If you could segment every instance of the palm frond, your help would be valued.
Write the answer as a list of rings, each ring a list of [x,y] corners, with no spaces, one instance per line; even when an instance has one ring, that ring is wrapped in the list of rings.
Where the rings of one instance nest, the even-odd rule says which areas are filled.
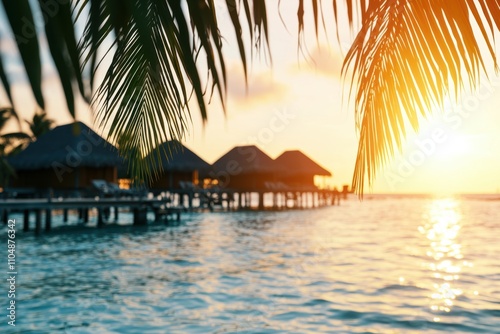
[[[16,40],[19,51],[35,98],[39,106],[44,109],[44,100],[41,87],[42,80],[42,76],[39,45],[37,32],[29,0],[9,1],[11,0],[2,0],[3,6]]]
[[[121,144],[122,152],[134,162],[133,173],[143,179],[151,177],[155,172],[143,158],[161,142],[171,139],[182,139],[189,127],[191,119],[190,98],[195,97],[203,121],[208,120],[207,97],[216,94],[224,106],[226,87],[226,67],[223,52],[223,39],[219,30],[218,11],[213,0],[75,0],[58,4],[58,12],[48,18],[45,31],[51,54],[59,74],[69,111],[74,114],[75,85],[83,97],[87,97],[83,74],[88,70],[99,125],[110,129],[108,139]],[[344,0],[346,13],[340,13],[340,1],[332,0],[332,9],[336,21],[345,14],[352,29],[359,22],[361,27],[344,63],[343,74],[352,73],[350,92],[354,98],[356,121],[360,136],[353,185],[358,194],[363,191],[366,179],[371,184],[378,170],[400,148],[408,129],[417,130],[421,118],[450,95],[457,96],[462,89],[477,87],[481,73],[487,73],[486,57],[492,59],[497,68],[493,36],[500,28],[500,0]],[[44,109],[39,43],[29,0],[1,0],[8,18],[36,101]],[[270,50],[266,0],[225,0],[235,32],[237,45],[246,77],[249,56],[247,46]],[[103,48],[113,58],[98,89],[94,89],[95,74],[103,58],[99,52]],[[88,13],[88,20],[81,41],[75,42],[75,19],[82,13]],[[305,0],[299,0],[297,15],[299,30],[299,47],[305,31]],[[313,27],[317,35],[321,16],[322,0],[311,0]],[[5,56],[2,52],[0,63],[0,79],[12,104],[9,79],[4,68]],[[200,73],[201,62],[208,73],[206,80]],[[39,7],[45,7],[53,1],[38,0]],[[487,45],[486,54],[479,48],[480,44]],[[248,26],[248,36],[243,33],[243,26]],[[111,45],[104,42],[111,39]]]
[[[31,136],[28,135],[28,134],[21,132],[12,132],[14,133],[9,133],[1,135],[0,136],[1,139],[4,140],[8,141],[15,140],[31,140]]]
[[[205,96],[216,92],[224,108],[226,87],[226,67],[222,49],[222,38],[219,31],[214,1],[187,1],[183,7],[180,1],[129,0],[121,2],[122,6],[121,21],[117,22],[112,13],[117,0],[91,1],[90,2],[90,16],[80,48],[85,57],[84,63],[89,62],[112,30],[116,34],[114,55],[102,83],[95,93],[94,103],[98,123],[102,128],[109,127],[108,140],[121,143],[120,150],[131,164],[131,173],[143,181],[155,175],[160,167],[152,161],[143,160],[152,151],[163,142],[174,139],[182,140],[190,126],[191,116],[189,101],[192,94],[196,99],[201,116],[205,122],[208,118]],[[263,36],[267,42],[267,23],[265,8],[255,8],[260,1],[254,2],[254,16],[248,14],[249,1],[226,1],[236,33],[236,37],[245,73],[248,65],[238,10],[242,5],[247,15],[243,18],[259,29],[256,36]],[[205,55],[205,62],[212,87],[207,91],[199,69],[199,55]]]
[[[353,93],[357,127],[360,135],[355,169],[353,179],[353,187],[358,194],[362,194],[366,180],[371,184],[379,167],[383,166],[401,146],[409,126],[417,132],[420,120],[437,106],[442,106],[445,98],[449,96],[457,97],[461,89],[478,87],[481,73],[487,73],[484,59],[479,44],[481,38],[488,48],[489,56],[497,67],[493,44],[494,28],[492,24],[493,19],[498,26],[498,0],[484,0],[479,2],[464,0],[448,1],[444,0],[394,1],[371,0],[366,13],[362,27],[346,57],[343,69],[344,77],[350,68],[352,73],[351,93]],[[479,12],[487,18],[489,29],[486,28]],[[473,29],[474,24],[478,26],[481,33],[477,36]]]
[[[49,48],[56,68],[59,74],[59,78],[66,98],[67,107],[72,117],[75,117],[75,99],[73,87],[74,82],[78,85],[81,96],[88,100],[87,92],[84,87],[80,65],[80,61],[74,29],[74,25],[72,17],[72,11],[69,2],[57,3],[57,8],[54,7],[50,15],[46,14],[45,26],[45,34],[47,38]],[[55,4],[52,0],[39,0],[40,8],[49,8]]]
[[[18,121],[19,127],[20,125],[20,121],[19,116],[13,107],[5,107],[4,108],[0,108],[0,133],[4,127],[11,118],[13,118]]]
[[[10,178],[11,177],[16,175],[14,170],[7,160],[7,158],[16,154],[26,147],[26,145],[30,142],[31,138],[29,135],[21,132],[13,132],[15,133],[0,134],[0,187],[3,187],[7,185]],[[18,118],[13,108],[0,108],[0,132],[11,117]]]
[[[159,141],[164,141],[171,137],[181,139],[187,128],[187,118],[186,111],[188,99],[188,88],[186,84],[184,68],[188,68],[192,79],[197,85],[198,98],[203,99],[202,85],[189,44],[188,25],[180,5],[173,9],[159,5],[152,1],[129,1],[131,15],[129,23],[121,29],[113,59],[104,79],[96,94],[95,104],[98,108],[97,119],[103,127],[110,126],[109,138],[116,142],[123,142],[120,137],[131,138],[119,147],[122,153],[136,162],[133,166],[133,173],[140,179],[149,178],[148,170],[136,163],[141,161],[140,156],[144,156],[156,147]],[[202,115],[206,118],[206,109],[203,101]],[[174,10],[178,10],[176,23],[173,16]],[[182,31],[187,35],[180,37]]]
[[[10,82],[9,78],[8,78],[4,68],[3,60],[0,56],[0,79],[5,90],[8,98],[11,105],[13,105],[13,102],[11,89]]]
[[[33,134],[33,137],[37,139],[44,134],[50,131],[54,124],[54,121],[48,118],[47,113],[44,111],[40,111],[35,113],[31,121],[26,120],[26,123],[29,125],[31,133]]]

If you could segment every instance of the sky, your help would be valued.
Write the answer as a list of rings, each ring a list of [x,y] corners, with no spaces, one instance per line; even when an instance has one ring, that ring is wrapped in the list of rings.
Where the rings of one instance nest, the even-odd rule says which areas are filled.
[[[335,26],[329,9],[325,10],[326,33],[320,30],[320,36],[316,40],[310,16],[305,25],[309,28],[305,36],[306,46],[300,54],[297,45],[296,1],[288,1],[279,8],[286,27],[279,17],[277,6],[269,6],[272,64],[263,57],[255,56],[250,65],[248,84],[246,88],[236,43],[231,34],[232,30],[227,17],[220,16],[221,31],[227,38],[224,47],[229,78],[226,115],[215,97],[209,107],[208,122],[204,125],[194,107],[192,126],[184,144],[211,164],[235,145],[256,145],[273,158],[290,149],[299,149],[333,173],[333,178],[317,181],[334,187],[351,183],[356,157],[358,136],[355,128],[353,106],[345,100],[347,82],[341,78],[340,71],[343,59],[354,36],[342,19],[339,24],[340,42],[336,38]],[[500,155],[496,149],[500,144],[500,114],[497,109],[500,104],[500,77],[491,74],[489,82],[485,79],[478,91],[464,93],[457,102],[447,104],[446,110],[435,110],[431,118],[423,122],[419,133],[409,135],[400,153],[380,171],[372,187],[365,190],[370,193],[498,193],[500,189]],[[66,109],[63,95],[50,59],[44,55],[44,90],[49,118],[54,119],[59,126],[73,121]],[[36,107],[20,65],[11,60],[7,71],[16,79],[13,89],[17,108],[23,118],[31,119]],[[79,100],[76,118],[92,126],[92,110]],[[2,52],[9,51],[14,59],[16,55],[14,43],[4,36],[9,33],[0,25],[2,33],[0,41]],[[0,90],[0,105],[7,105],[5,93]],[[100,134],[103,130],[94,125],[94,129]]]

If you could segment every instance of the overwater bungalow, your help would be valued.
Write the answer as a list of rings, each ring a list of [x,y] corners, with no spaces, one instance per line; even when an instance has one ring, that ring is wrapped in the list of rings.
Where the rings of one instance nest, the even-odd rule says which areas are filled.
[[[312,189],[316,187],[314,181],[314,176],[332,176],[332,173],[321,166],[305,154],[298,150],[290,150],[283,153],[275,159],[276,164],[281,167],[281,172],[279,174],[279,180],[291,188],[300,189]]]
[[[210,169],[210,165],[196,154],[178,141],[174,140],[161,144],[158,148],[160,153],[160,157],[156,156],[156,152],[150,153],[156,166],[160,169],[159,175],[150,183],[149,187],[153,190],[171,190],[180,189],[191,186],[195,186],[201,183]]]
[[[237,194],[239,208],[245,209],[255,207],[262,209],[266,207],[281,208],[294,207],[298,208],[311,207],[333,203],[333,192],[321,190],[314,186],[314,175],[327,175],[331,177],[331,173],[320,166],[302,153],[297,151],[285,152],[279,160],[274,160],[257,147],[253,145],[235,147],[220,158],[212,166],[211,177],[217,180],[220,186]],[[258,195],[257,206],[253,205],[252,194]],[[265,195],[268,199],[265,205]]]
[[[82,122],[77,122],[56,127],[33,142],[29,144],[27,148],[9,160],[18,175],[10,181],[10,187],[19,187],[36,189],[73,190],[81,190],[91,188],[93,180],[99,179],[109,182],[117,182],[117,167],[120,163],[120,158],[116,148]]]
[[[276,174],[279,170],[273,159],[253,144],[249,146],[241,146],[235,147],[218,159],[212,166],[211,178],[217,179],[220,186],[238,191],[262,191],[267,189],[267,184],[276,180]]]

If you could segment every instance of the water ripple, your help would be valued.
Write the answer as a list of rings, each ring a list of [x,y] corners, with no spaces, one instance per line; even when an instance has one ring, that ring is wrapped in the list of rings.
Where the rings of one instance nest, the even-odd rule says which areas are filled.
[[[61,217],[54,217],[55,232],[40,238],[19,234],[19,325],[15,329],[1,323],[0,331],[7,333],[426,333],[495,333],[500,317],[500,268],[497,255],[500,251],[500,243],[495,240],[500,233],[500,202],[459,199],[438,200],[428,197],[404,198],[388,197],[383,199],[372,198],[362,203],[353,200],[332,208],[286,212],[187,214],[181,223],[174,226],[158,224],[142,228],[118,225],[97,230],[78,226],[57,230]],[[124,223],[132,219],[123,213]]]

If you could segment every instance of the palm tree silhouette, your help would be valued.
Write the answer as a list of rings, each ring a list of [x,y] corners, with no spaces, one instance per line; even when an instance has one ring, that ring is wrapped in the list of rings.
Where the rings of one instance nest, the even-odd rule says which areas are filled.
[[[37,139],[42,135],[50,131],[54,124],[53,120],[47,118],[47,115],[45,111],[39,111],[34,114],[32,119],[31,121],[27,120],[26,121],[30,128],[30,130],[33,135],[34,139]]]
[[[8,158],[18,153],[30,142],[31,138],[28,134],[21,132],[13,132],[0,135],[0,189],[6,186],[10,177],[15,176],[15,172],[8,162]],[[13,108],[0,108],[0,134],[9,120],[16,117]]]
[[[266,0],[226,0],[224,5],[216,5],[214,0],[86,0],[66,2],[38,0],[44,19],[44,32],[63,87],[69,112],[75,114],[75,95],[79,94],[95,106],[98,123],[102,126],[110,125],[109,140],[121,143],[123,154],[144,156],[160,143],[170,139],[181,139],[188,129],[191,111],[188,102],[194,95],[203,120],[207,120],[207,99],[216,93],[224,106],[227,78],[223,49],[224,39],[219,29],[218,18],[224,12],[228,13],[234,30],[241,60],[246,76],[250,45],[255,45],[266,54],[269,50]],[[493,68],[497,69],[493,35],[500,29],[500,0],[345,0],[345,14],[333,0],[334,19],[346,16],[351,27],[358,22],[360,27],[343,65],[343,75],[352,75],[351,88],[359,133],[359,145],[353,180],[353,188],[361,193],[367,180],[371,184],[379,167],[384,164],[400,146],[409,127],[418,131],[419,115],[426,115],[449,95],[456,96],[462,89],[477,87],[481,73],[488,73],[485,56],[493,59]],[[31,3],[27,0],[4,1],[3,8],[9,20],[35,98],[40,108],[44,108],[40,51]],[[101,64],[104,52],[110,55],[111,62],[98,86],[94,87],[95,71]],[[315,32],[321,24],[321,0],[310,0]],[[3,64],[6,57],[2,50],[0,65],[0,78],[11,101],[10,81]],[[299,0],[297,15],[300,36],[305,30],[305,0]],[[87,17],[82,38],[75,38],[75,21]],[[208,84],[200,74],[200,59],[203,59],[210,79]],[[156,171],[137,167],[150,175]],[[144,166],[154,165],[144,159]],[[484,52],[480,47],[481,43],[487,47]]]

